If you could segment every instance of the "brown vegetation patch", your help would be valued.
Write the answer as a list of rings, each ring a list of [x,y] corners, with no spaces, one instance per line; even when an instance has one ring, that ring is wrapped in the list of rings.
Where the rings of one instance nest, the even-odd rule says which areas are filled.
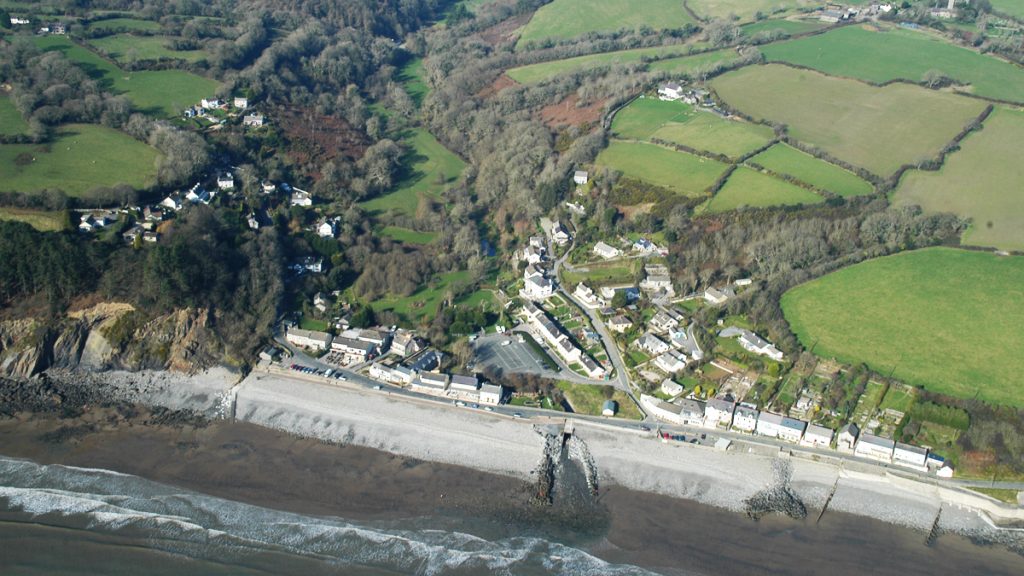
[[[362,157],[370,142],[363,132],[355,128],[344,119],[336,116],[324,116],[308,108],[291,107],[277,109],[272,115],[288,142],[288,157],[297,164],[317,167],[330,160],[342,155],[354,161]]]
[[[650,213],[655,205],[652,201],[648,203],[644,203],[627,206],[616,205],[617,210],[622,213],[627,220],[632,220],[637,216],[643,214]]]
[[[540,113],[540,118],[548,127],[553,128],[566,125],[579,126],[596,123],[601,117],[606,99],[599,100],[587,106],[578,107],[579,99],[577,94],[573,93],[558,103],[544,107]]]
[[[508,19],[482,31],[478,35],[481,40],[493,46],[497,45],[504,42],[511,42],[516,40],[518,36],[517,32],[528,22],[533,13],[526,13]]]
[[[485,99],[497,94],[506,88],[509,88],[518,84],[511,78],[504,74],[502,74],[491,84],[479,91],[476,95],[476,97]]]

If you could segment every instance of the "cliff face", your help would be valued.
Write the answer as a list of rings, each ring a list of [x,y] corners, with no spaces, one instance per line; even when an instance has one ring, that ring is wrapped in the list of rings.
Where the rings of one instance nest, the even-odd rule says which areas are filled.
[[[80,368],[92,370],[120,370],[165,369],[182,372],[192,372],[217,364],[222,354],[222,345],[210,328],[210,316],[206,309],[184,309],[153,318],[144,317],[130,305],[121,303],[102,303],[88,309],[71,313],[56,322],[39,319],[19,319],[0,322],[0,376],[29,377],[49,368]]]

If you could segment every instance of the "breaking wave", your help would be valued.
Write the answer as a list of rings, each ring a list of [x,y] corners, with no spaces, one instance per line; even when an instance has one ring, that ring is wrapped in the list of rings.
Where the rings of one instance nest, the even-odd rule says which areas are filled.
[[[258,553],[289,555],[322,564],[326,571],[359,566],[378,570],[427,575],[442,574],[651,574],[641,568],[607,563],[579,549],[536,537],[517,537],[489,540],[461,532],[424,528],[374,526],[339,519],[304,516],[231,501],[171,487],[134,476],[103,470],[39,464],[24,460],[0,457],[0,509],[8,516],[40,524],[108,533],[137,540],[147,548],[225,564],[251,564]]]

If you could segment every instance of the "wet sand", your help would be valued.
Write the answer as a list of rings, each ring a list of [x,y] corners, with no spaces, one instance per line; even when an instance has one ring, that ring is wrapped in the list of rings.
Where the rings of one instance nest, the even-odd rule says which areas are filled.
[[[924,545],[925,534],[850,514],[828,513],[817,526],[813,514],[805,521],[770,516],[756,523],[739,514],[706,505],[605,485],[600,498],[609,515],[597,533],[580,535],[539,512],[529,503],[530,488],[521,480],[457,466],[424,462],[358,446],[335,446],[244,423],[215,422],[203,428],[143,425],[145,414],[133,419],[115,418],[110,410],[94,410],[78,421],[62,421],[48,415],[0,421],[0,454],[51,463],[106,469],[127,473],[223,498],[304,514],[394,523],[404,518],[434,518],[444,528],[460,527],[492,537],[534,531],[583,548],[610,562],[635,564],[669,574],[1019,574],[1024,572],[1024,558],[1004,549],[975,546],[962,537],[942,536],[932,548]],[[95,426],[92,431],[69,434],[59,442],[47,434],[65,426]]]

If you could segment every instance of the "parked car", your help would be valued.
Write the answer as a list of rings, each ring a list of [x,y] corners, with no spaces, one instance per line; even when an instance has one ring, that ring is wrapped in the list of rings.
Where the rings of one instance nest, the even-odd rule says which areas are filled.
[[[484,410],[489,412],[493,412],[493,408],[489,406],[488,406],[484,408]]]
[[[382,389],[382,386],[380,385],[374,385],[373,388],[374,390],[378,390],[378,391]]]

